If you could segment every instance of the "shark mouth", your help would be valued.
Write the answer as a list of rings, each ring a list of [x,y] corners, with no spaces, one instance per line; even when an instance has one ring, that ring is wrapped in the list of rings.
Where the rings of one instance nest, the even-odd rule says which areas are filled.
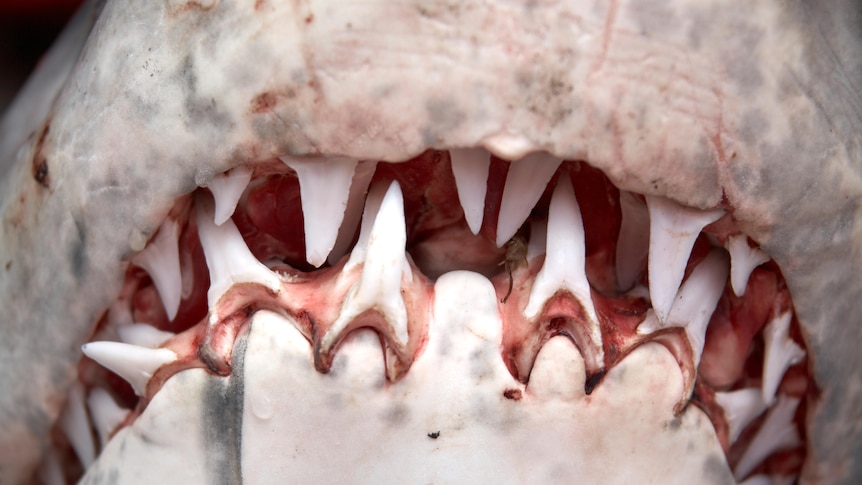
[[[431,150],[401,163],[335,158],[284,157],[235,167],[177,202],[145,247],[131,257],[122,291],[97,325],[54,435],[56,447],[41,470],[48,483],[153,480],[233,483],[267,481],[452,482],[477,473],[490,482],[621,481],[631,470],[609,471],[607,462],[584,463],[569,459],[578,450],[606,446],[614,458],[649,464],[637,478],[760,482],[797,480],[805,457],[806,400],[816,394],[794,308],[780,269],[756,243],[737,229],[729,209],[690,209],[667,199],[621,191],[587,162],[565,160],[540,151],[509,162],[481,148]],[[335,434],[308,425],[323,418]]]
[[[150,2],[90,0],[0,122],[0,481],[4,483],[567,483],[857,483],[862,481],[862,353],[858,352],[862,254],[862,34],[858,2],[651,2],[380,0],[226,0]]]

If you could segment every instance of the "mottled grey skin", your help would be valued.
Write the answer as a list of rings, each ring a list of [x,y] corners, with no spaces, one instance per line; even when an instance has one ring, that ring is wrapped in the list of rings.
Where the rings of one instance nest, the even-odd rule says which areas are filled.
[[[0,384],[0,482],[14,483],[27,479],[39,459],[92,324],[116,293],[129,255],[142,246],[176,198],[230,167],[285,154],[321,154],[402,161],[430,147],[484,146],[510,158],[538,148],[569,158],[583,158],[604,171],[617,186],[641,193],[664,195],[696,208],[729,207],[740,226],[776,259],[788,279],[822,393],[809,417],[810,453],[803,474],[807,482],[853,483],[862,479],[862,419],[862,341],[860,283],[862,231],[862,13],[856,1],[741,1],[499,2],[498,6],[454,1],[361,2],[248,0],[141,2],[122,0],[107,3],[80,57],[56,97],[55,82],[27,91],[3,122],[0,138],[2,229],[0,236]],[[58,81],[64,76],[60,60],[49,78]]]

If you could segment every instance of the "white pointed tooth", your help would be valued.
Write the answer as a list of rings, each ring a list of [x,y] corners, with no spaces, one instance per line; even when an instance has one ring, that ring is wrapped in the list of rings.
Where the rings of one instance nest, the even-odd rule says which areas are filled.
[[[363,263],[366,258],[368,244],[373,226],[376,219],[388,187],[385,182],[377,182],[370,189],[365,200],[365,205],[360,229],[360,233],[351,253],[350,257],[343,270],[345,273]]]
[[[148,324],[136,323],[119,325],[118,324],[117,329],[119,337],[122,342],[143,347],[155,348],[161,346],[163,343],[176,335],[174,333],[160,330]]]
[[[344,256],[349,251],[363,212],[364,201],[368,193],[369,186],[377,166],[377,161],[360,161],[356,167],[351,185],[344,217],[336,241],[328,258],[329,264],[334,264]]]
[[[744,478],[764,460],[776,451],[793,448],[801,444],[801,440],[796,426],[794,422],[794,416],[800,399],[781,395],[775,406],[770,409],[764,422],[739,461],[733,475],[738,480]]]
[[[735,443],[739,435],[751,421],[761,414],[766,408],[766,404],[763,402],[760,389],[754,388],[747,388],[729,392],[716,392],[715,395],[716,400],[723,409],[728,424],[731,443]]]
[[[76,382],[70,389],[66,406],[61,416],[59,424],[66,435],[79,460],[85,469],[91,465],[95,458],[95,446],[90,429],[90,420],[84,404],[84,390],[80,383]]]
[[[630,192],[620,191],[621,225],[616,251],[616,272],[618,289],[625,291],[632,287],[646,266],[649,247],[649,214],[645,204]]]
[[[472,233],[476,236],[481,228],[484,214],[488,175],[490,163],[490,153],[482,148],[469,148],[467,149],[450,149],[450,155],[452,169],[460,202],[464,211],[465,218]]]
[[[505,184],[498,218],[496,243],[498,247],[502,247],[508,240],[512,238],[528,216],[540,198],[550,180],[562,161],[558,158],[545,153],[541,152],[531,154],[516,162],[510,164]]]
[[[666,320],[683,277],[686,265],[696,239],[705,226],[719,219],[724,214],[722,210],[703,211],[682,206],[670,200],[660,197],[646,196],[650,220],[649,263],[649,282],[652,305],[660,321]]]
[[[593,340],[601,346],[601,336],[588,282],[585,271],[585,237],[581,213],[570,180],[566,177],[561,177],[555,189],[550,203],[547,227],[546,252],[544,263],[533,284],[528,303],[524,310],[524,315],[529,319],[538,315],[546,301],[561,289],[566,289],[581,302],[594,327]]]
[[[346,158],[334,157],[323,160],[281,157],[282,161],[296,172],[299,180],[300,192],[304,222],[307,261],[315,267],[320,267],[326,260],[334,245],[345,214],[351,185],[358,160]]]
[[[228,172],[217,176],[209,183],[208,187],[213,196],[215,201],[214,222],[217,226],[221,226],[225,221],[231,218],[242,195],[250,181],[253,171],[250,167],[244,166],[240,166],[234,168]]]
[[[121,424],[130,410],[120,407],[106,390],[99,388],[94,388],[87,397],[87,404],[93,420],[94,427],[99,437],[100,443],[102,449],[108,441],[112,432]]]
[[[763,331],[764,339],[764,360],[762,389],[764,402],[770,405],[775,401],[775,394],[786,371],[789,367],[802,361],[805,355],[804,350],[795,343],[789,335],[789,328],[792,317],[791,312],[786,312],[775,318],[765,326]]]
[[[769,261],[769,256],[764,252],[758,248],[754,248],[749,245],[747,236],[741,234],[730,236],[726,242],[726,247],[731,257],[731,283],[734,293],[738,296],[743,296],[745,292],[748,280],[753,270],[758,266]]]
[[[169,219],[163,223],[156,236],[145,249],[132,258],[132,263],[146,270],[152,279],[161,298],[169,320],[173,320],[178,311],[181,297],[182,283],[179,254],[179,226],[176,221]]]
[[[82,346],[82,350],[85,355],[125,379],[132,387],[138,396],[143,396],[147,385],[154,372],[164,365],[174,361],[178,358],[173,351],[163,348],[155,349],[145,348],[123,343],[102,341],[89,343]]]
[[[729,262],[726,254],[722,249],[713,248],[706,258],[696,266],[679,291],[664,325],[666,327],[684,327],[694,353],[694,363],[697,367],[703,349],[707,327],[727,283]]]
[[[228,220],[220,226],[213,224],[212,203],[207,197],[197,197],[196,202],[196,220],[200,239],[210,274],[210,286],[207,293],[209,309],[215,308],[217,302],[234,284],[245,283],[257,283],[275,292],[281,287],[279,277],[264,265],[252,254],[232,220]]]
[[[407,342],[407,312],[401,292],[402,278],[412,278],[412,273],[405,255],[406,233],[402,192],[397,181],[393,181],[386,191],[363,245],[351,257],[351,262],[357,264],[354,260],[355,255],[361,256],[364,265],[359,280],[349,290],[338,318],[322,340],[322,348],[327,349],[331,348],[343,329],[362,313],[371,309],[379,311],[386,319],[400,342]],[[370,206],[366,206],[366,220],[372,213],[382,184],[376,184],[369,195]],[[367,222],[363,221],[363,230]]]

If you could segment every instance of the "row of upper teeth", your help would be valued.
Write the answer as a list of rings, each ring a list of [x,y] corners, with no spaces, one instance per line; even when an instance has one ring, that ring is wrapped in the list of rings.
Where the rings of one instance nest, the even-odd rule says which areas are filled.
[[[398,183],[370,185],[376,164],[345,159],[321,160],[284,160],[299,176],[308,262],[316,266],[343,253],[361,218],[360,236],[343,271],[362,271],[350,290],[337,319],[321,341],[322,347],[334,346],[341,332],[355,316],[372,307],[384,314],[399,342],[407,341],[407,316],[400,290],[403,279],[413,277],[405,255],[406,234],[402,196]],[[685,267],[695,241],[704,227],[724,215],[721,210],[703,211],[684,207],[666,199],[646,196],[646,204],[633,194],[621,193],[622,222],[617,258],[617,273],[621,288],[632,286],[649,259],[649,294],[653,307],[638,332],[649,333],[668,327],[683,327],[694,350],[695,368],[702,352],[707,325],[726,284],[728,270],[725,252],[715,248],[683,284]],[[523,316],[534,319],[545,302],[561,289],[570,292],[586,309],[594,359],[602,361],[601,334],[585,271],[585,237],[580,211],[571,185],[564,177],[554,190],[547,220],[535,223],[528,257],[545,254],[545,261],[532,287]],[[256,283],[278,293],[288,282],[255,259],[230,217],[250,181],[253,170],[241,166],[215,178],[209,186],[215,201],[200,197],[196,200],[196,220],[211,279],[208,297],[211,313],[222,297],[237,283]],[[132,322],[131,316],[118,310],[113,317],[121,342],[95,342],[85,345],[84,353],[129,381],[137,394],[143,395],[149,378],[159,367],[176,359],[173,351],[157,347],[173,335]],[[764,387],[717,394],[719,402],[725,409],[734,439],[745,426],[775,400],[775,392],[787,368],[802,359],[804,353],[789,337],[790,312],[779,316],[765,329]],[[497,226],[497,245],[503,245],[524,223],[562,161],[545,153],[536,153],[512,164],[506,178]],[[150,273],[170,319],[177,315],[182,289],[178,244],[180,228],[176,221],[166,220],[153,241],[132,260]],[[475,234],[482,225],[490,155],[480,148],[450,151],[454,176],[467,223]],[[769,259],[761,250],[750,247],[745,236],[731,236],[727,242],[732,287],[737,294],[743,293],[751,270]],[[91,393],[87,400],[100,433],[116,426],[124,413],[98,393]],[[791,422],[796,405],[783,398],[773,412],[782,426]]]

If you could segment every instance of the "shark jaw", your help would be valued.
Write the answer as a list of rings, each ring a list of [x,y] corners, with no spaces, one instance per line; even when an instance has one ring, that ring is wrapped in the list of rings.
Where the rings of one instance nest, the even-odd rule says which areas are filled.
[[[47,445],[80,357],[79,344],[92,339],[93,322],[116,298],[129,262],[166,220],[179,198],[231,168],[266,163],[274,157],[406,161],[431,148],[483,148],[508,162],[544,153],[568,160],[585,160],[603,172],[615,187],[645,201],[650,212],[666,198],[683,207],[729,212],[749,249],[755,241],[779,263],[793,293],[796,316],[780,313],[769,339],[806,345],[808,368],[824,391],[807,401],[805,439],[808,443],[805,477],[825,481],[857,476],[858,434],[844,424],[852,421],[861,367],[854,345],[857,327],[835,323],[856,321],[859,229],[857,211],[858,122],[845,108],[853,105],[855,65],[846,60],[857,45],[850,9],[758,5],[735,10],[691,4],[653,10],[625,2],[595,9],[578,3],[472,6],[323,2],[305,5],[223,1],[146,7],[124,2],[108,3],[77,67],[41,85],[49,94],[23,98],[7,119],[0,148],[4,166],[14,166],[4,180],[2,256],[6,275],[0,282],[6,315],[1,379],[10,391],[0,397],[0,422],[4,427],[0,473],[11,481],[26,480]],[[673,312],[673,297],[650,295],[650,300],[663,301],[638,335],[670,333],[665,321]],[[584,388],[600,392],[607,376],[587,370],[609,355],[593,351],[585,362]],[[386,375],[397,379],[410,353],[385,339],[397,359],[387,356]],[[583,352],[597,333],[554,324]],[[216,357],[230,356],[230,344],[200,358],[210,373],[227,374]],[[524,270],[522,252],[515,243],[500,269]],[[504,355],[507,370],[521,382],[529,363]],[[565,279],[567,291],[583,295],[583,286]],[[757,403],[748,392],[733,399],[749,406]],[[111,348],[87,345],[93,353],[113,355]],[[271,280],[257,294],[277,293]],[[333,363],[317,359],[313,365],[322,370]],[[804,204],[787,199],[805,193]]]
[[[778,267],[741,232],[722,208],[704,211],[619,190],[590,165],[535,152],[511,163],[479,148],[427,152],[403,163],[288,157],[237,167],[210,180],[207,187],[179,200],[145,248],[133,256],[122,291],[98,325],[79,367],[80,379],[59,424],[70,446],[44,473],[83,468],[83,482],[169,480],[255,482],[267,480],[457,482],[470,475],[510,483],[539,480],[565,483],[574,477],[618,481],[633,473],[646,480],[705,480],[721,483],[753,477],[791,480],[797,477],[807,451],[802,438],[806,400],[815,392],[789,294]],[[607,468],[622,455],[630,462],[613,474]]]

